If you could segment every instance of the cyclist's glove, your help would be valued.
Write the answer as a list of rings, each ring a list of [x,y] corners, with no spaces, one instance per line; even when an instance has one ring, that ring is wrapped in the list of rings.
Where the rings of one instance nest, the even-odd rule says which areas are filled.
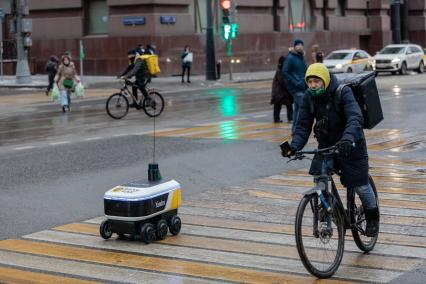
[[[336,145],[339,153],[342,157],[347,158],[350,156],[352,149],[354,146],[354,145],[351,141],[347,140],[341,140],[337,142]]]
[[[285,150],[282,149],[281,154],[284,157],[289,158],[294,155],[297,151],[298,150],[294,147],[290,145],[290,148]]]

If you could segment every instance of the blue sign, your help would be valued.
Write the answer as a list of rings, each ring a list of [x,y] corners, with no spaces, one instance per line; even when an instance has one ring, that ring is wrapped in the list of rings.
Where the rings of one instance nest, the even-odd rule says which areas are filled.
[[[161,24],[175,24],[176,22],[176,16],[160,16],[160,20]]]
[[[130,25],[132,26],[137,25],[144,25],[145,23],[145,17],[143,16],[128,16],[123,18],[123,24],[127,26]]]

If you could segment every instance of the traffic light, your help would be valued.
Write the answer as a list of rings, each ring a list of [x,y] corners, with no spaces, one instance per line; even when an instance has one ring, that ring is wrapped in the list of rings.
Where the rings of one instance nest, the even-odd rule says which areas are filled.
[[[222,21],[224,25],[230,24],[231,21],[230,20],[231,12],[230,14],[231,6],[231,0],[221,0],[222,16]]]

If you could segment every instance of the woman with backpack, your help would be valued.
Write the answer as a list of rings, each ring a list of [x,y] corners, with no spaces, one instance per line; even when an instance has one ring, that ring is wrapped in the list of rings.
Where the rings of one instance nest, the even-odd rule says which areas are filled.
[[[69,54],[62,55],[61,63],[58,68],[58,71],[55,77],[55,81],[60,91],[61,103],[62,108],[63,112],[70,111],[71,97],[71,93],[74,89],[76,85],[80,82],[80,78],[78,77],[74,63],[73,63]]]
[[[284,122],[280,118],[280,114],[282,105],[286,105],[287,111],[287,121],[290,122],[292,121],[293,112],[293,108],[292,106],[293,102],[293,98],[287,89],[287,83],[281,71],[285,61],[285,57],[281,56],[278,61],[277,69],[273,80],[272,89],[272,96],[270,104],[274,104],[273,117],[275,123],[280,123]]]

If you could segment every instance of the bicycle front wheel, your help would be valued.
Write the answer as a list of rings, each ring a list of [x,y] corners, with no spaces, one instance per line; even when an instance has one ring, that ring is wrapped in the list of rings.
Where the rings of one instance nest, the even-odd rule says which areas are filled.
[[[142,106],[145,113],[150,117],[156,117],[160,115],[164,109],[164,100],[161,94],[157,92],[150,92],[147,97],[143,99],[143,101]]]
[[[297,249],[302,262],[306,269],[313,275],[319,278],[329,278],[336,272],[342,260],[344,249],[344,238],[345,232],[343,218],[339,210],[336,207],[333,214],[329,214],[321,204],[317,194],[311,194],[304,197],[301,201],[297,210],[295,226],[295,233]]]
[[[366,225],[365,213],[363,207],[361,200],[355,190],[352,190],[350,203],[352,208],[351,209],[351,223],[355,225],[352,229],[352,234],[355,242],[358,248],[363,251],[366,252],[373,250],[377,241],[379,233],[378,233],[373,237],[369,237],[365,235]],[[372,188],[375,195],[377,207],[380,209],[379,204],[379,200],[377,190],[375,186],[374,182],[371,176],[369,176],[369,182]]]
[[[109,116],[114,119],[120,119],[127,115],[127,114],[129,110],[129,103],[127,98],[121,93],[115,93],[109,97],[106,103],[106,111]]]

